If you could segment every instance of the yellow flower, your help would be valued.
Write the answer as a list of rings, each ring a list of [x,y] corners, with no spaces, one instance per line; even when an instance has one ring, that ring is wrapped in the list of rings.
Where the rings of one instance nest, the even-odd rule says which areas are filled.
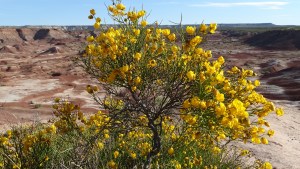
[[[141,22],[141,26],[144,27],[147,25],[147,21],[146,20],[142,20]]]
[[[108,166],[111,168],[116,168],[116,163],[112,160],[108,162]]]
[[[164,29],[163,28],[162,33],[164,36],[168,36],[170,33],[170,29]]]
[[[175,169],[181,169],[182,168],[181,165],[182,164],[176,163],[175,165]]]
[[[111,13],[112,12],[115,10],[113,6],[111,4],[109,7],[108,5],[108,9]]]
[[[88,36],[87,39],[88,42],[93,42],[94,41],[94,37],[92,36]]]
[[[203,38],[199,36],[195,36],[190,42],[189,44],[193,47],[196,47],[200,42],[201,44],[202,39]]]
[[[262,139],[261,137],[261,142],[264,144],[268,144],[268,138],[267,140],[264,136]]]
[[[191,105],[196,108],[199,108],[201,103],[199,98],[196,96],[194,96],[191,100]]]
[[[174,153],[174,151],[173,147],[172,147],[168,149],[168,153],[169,155],[173,155]]]
[[[53,124],[47,128],[47,132],[50,133],[56,133],[56,129],[57,130],[55,125]]]
[[[197,120],[197,118],[195,115],[194,117],[190,115],[189,117],[188,115],[187,122],[189,125],[193,125],[196,124]]]
[[[216,29],[217,29],[217,24],[215,23],[211,23],[209,27],[209,30],[211,34],[214,34]]]
[[[137,87],[136,86],[132,86],[131,89],[134,93],[137,89]]]
[[[137,157],[136,153],[132,152],[130,154],[131,158],[136,159],[136,155]]]
[[[216,95],[216,100],[220,102],[223,102],[224,100],[224,94],[223,94],[219,92],[217,92]]]
[[[120,3],[116,5],[117,9],[121,10],[125,10],[126,7],[124,7],[126,6],[121,3]]]
[[[187,26],[186,28],[186,32],[191,35],[195,33],[196,28],[191,26]]]
[[[94,9],[91,9],[90,12],[91,15],[95,15],[96,13]]]
[[[136,36],[139,36],[140,34],[140,29],[134,29],[133,31]]]
[[[157,66],[157,64],[156,60],[152,59],[151,59],[148,64],[148,67],[152,68]]]
[[[275,132],[273,131],[275,130],[269,130],[267,134],[268,134],[269,137],[273,136]]]
[[[223,72],[222,70],[218,75],[217,73],[216,80],[220,83],[222,83],[225,79]]]
[[[177,36],[173,33],[169,35],[168,34],[168,39],[171,41],[175,41],[176,37]]]
[[[221,102],[219,105],[219,107],[218,105],[215,109],[216,114],[218,117],[222,115],[225,115],[226,111],[226,107],[225,104]]]
[[[127,17],[133,22],[137,20],[138,18],[138,14],[135,12],[132,11],[127,13]]]
[[[206,33],[207,29],[207,26],[205,24],[201,24],[200,27],[200,32],[205,33]]]
[[[101,151],[104,147],[104,146],[103,142],[99,141],[97,142],[97,146]]]
[[[1,145],[5,145],[9,144],[9,139],[6,137],[2,137],[4,136],[0,137],[0,145],[3,144]]]
[[[226,139],[226,135],[224,133],[220,133],[218,137],[220,139]]]
[[[100,22],[95,22],[94,27],[95,29],[99,29],[100,27]]]
[[[276,109],[276,113],[279,117],[280,116],[284,115],[284,112],[282,108],[278,108]]]
[[[225,60],[223,56],[220,56],[217,60],[221,65],[226,62],[225,61]]]
[[[206,80],[206,78],[204,72],[200,72],[200,81],[202,82]]]
[[[144,10],[140,10],[142,11],[139,11],[137,15],[138,15],[139,18],[144,16],[146,13],[146,11]]]
[[[121,66],[120,71],[123,73],[127,73],[129,71],[129,67],[130,66],[126,65],[122,67]]]
[[[107,79],[107,82],[110,83],[114,82],[115,78],[116,80],[117,72],[115,71],[113,71],[109,76]]]
[[[207,61],[206,63],[203,64],[205,65],[207,74],[211,75],[215,73],[216,71],[215,67],[210,65]]]
[[[156,29],[155,31],[157,35],[160,35],[162,33],[162,29]]]
[[[259,80],[255,80],[254,83],[254,85],[257,86],[255,87],[260,86],[260,81]]]
[[[141,78],[140,77],[136,77],[134,81],[135,84],[137,85],[141,83]]]
[[[273,168],[270,162],[265,162],[260,169],[272,169]]]
[[[196,79],[196,74],[192,71],[188,71],[190,72],[186,72],[188,73],[186,74],[189,80],[191,81]]]
[[[261,142],[261,140],[257,137],[253,137],[251,140],[252,142],[256,144],[260,144]]]
[[[183,54],[181,57],[184,62],[184,66],[185,65],[190,61],[191,61],[192,57],[189,55]]]
[[[249,154],[249,150],[242,150],[241,153],[242,156],[246,156],[245,155]]]
[[[213,150],[214,155],[215,154],[219,154],[221,151],[222,150],[218,147],[214,147]]]
[[[114,154],[114,158],[117,158],[119,156],[119,152],[118,151],[114,151],[113,156]]]
[[[191,105],[188,99],[184,101],[183,104],[183,108],[187,109],[188,107],[189,109]]]
[[[104,138],[106,139],[110,138],[110,135],[108,134],[104,134]]]
[[[141,53],[137,53],[134,55],[134,59],[137,61],[139,61],[140,60],[142,56]]]
[[[96,22],[101,22],[101,18],[97,17],[96,20]]]
[[[7,134],[7,138],[11,138],[12,135],[12,131],[11,130],[7,130],[6,133]]]
[[[205,101],[201,101],[200,103],[200,107],[203,109],[206,109],[207,108],[206,103]]]
[[[49,160],[49,156],[45,156],[44,160],[47,161]]]

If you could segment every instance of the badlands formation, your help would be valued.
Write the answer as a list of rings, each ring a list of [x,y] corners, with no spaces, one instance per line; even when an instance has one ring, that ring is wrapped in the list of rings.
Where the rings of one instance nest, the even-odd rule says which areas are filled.
[[[85,37],[94,32],[87,30],[68,30],[61,28],[22,28],[4,27],[0,29],[0,130],[3,131],[12,126],[24,123],[39,121],[46,122],[53,117],[51,108],[54,98],[59,97],[66,98],[80,105],[85,112],[90,113],[96,112],[98,108],[91,98],[85,90],[86,85],[97,83],[89,76],[77,65],[73,61],[84,47],[85,43]],[[273,138],[271,138],[268,145],[257,145],[247,144],[242,146],[250,149],[256,157],[266,160],[271,162],[275,168],[282,169],[293,169],[300,168],[300,54],[300,31],[288,30],[290,31],[272,31],[263,33],[247,32],[242,33],[231,31],[221,31],[214,35],[209,37],[203,48],[212,50],[215,57],[222,55],[227,61],[226,66],[230,67],[234,65],[245,68],[253,69],[258,75],[258,77],[261,81],[261,86],[257,89],[277,105],[283,107],[285,111],[285,115],[279,118],[274,113],[268,119],[272,128],[276,132]]]

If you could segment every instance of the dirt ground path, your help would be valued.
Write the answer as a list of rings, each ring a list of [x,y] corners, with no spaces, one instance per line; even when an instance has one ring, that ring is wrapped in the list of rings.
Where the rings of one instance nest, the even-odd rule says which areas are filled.
[[[270,115],[267,119],[271,126],[269,127],[275,131],[274,136],[269,139],[269,145],[256,145],[248,143],[246,144],[237,144],[244,148],[249,149],[254,157],[260,159],[264,161],[269,161],[273,165],[274,169],[300,169],[300,117],[299,102],[283,101],[273,101],[276,105],[282,107],[285,112],[284,116],[279,117],[274,113]]]

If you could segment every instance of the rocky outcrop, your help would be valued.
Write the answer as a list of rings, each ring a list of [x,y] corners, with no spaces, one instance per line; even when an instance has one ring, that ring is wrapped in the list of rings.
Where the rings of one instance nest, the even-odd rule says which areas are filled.
[[[300,30],[272,30],[274,31],[269,31],[261,33],[259,33],[249,38],[244,42],[250,45],[258,47],[265,49],[278,50],[300,50]]]
[[[16,29],[16,30],[18,33],[20,38],[25,41],[29,41],[33,40],[33,38],[35,34],[37,31],[38,30],[34,29],[23,28],[21,29]]]
[[[266,81],[266,82],[268,86],[268,90],[265,90],[261,91],[265,96],[271,99],[286,100],[296,101],[300,101],[300,66],[296,66],[298,67],[291,67],[275,72],[267,74],[261,77],[261,80]],[[281,90],[282,92],[279,91]]]
[[[62,30],[54,29],[39,29],[36,33],[33,38],[35,40],[49,40],[49,41],[53,39],[68,39],[73,38],[72,36]]]
[[[12,44],[20,43],[24,40],[22,39],[21,39],[17,31],[15,30],[17,29],[6,28],[2,28],[4,29],[0,29],[0,41],[1,43],[6,45],[9,44],[11,45]]]

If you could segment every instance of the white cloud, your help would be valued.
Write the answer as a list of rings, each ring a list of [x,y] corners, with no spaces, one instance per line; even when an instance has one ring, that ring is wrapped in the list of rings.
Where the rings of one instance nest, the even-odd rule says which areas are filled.
[[[246,6],[261,7],[269,9],[281,9],[281,7],[288,4],[288,2],[280,1],[268,1],[264,2],[234,2],[214,3],[213,2],[204,4],[193,4],[189,6],[198,7],[233,7]]]

